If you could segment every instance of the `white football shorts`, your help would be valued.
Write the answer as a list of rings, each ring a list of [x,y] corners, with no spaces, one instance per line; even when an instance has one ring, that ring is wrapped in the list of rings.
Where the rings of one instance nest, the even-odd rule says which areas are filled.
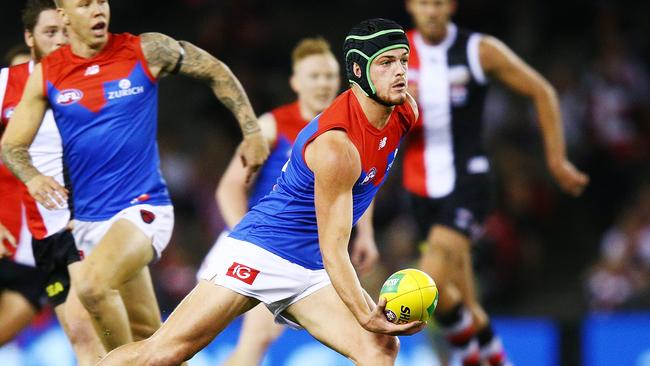
[[[282,315],[283,311],[292,304],[331,284],[330,279],[325,270],[311,270],[289,261],[254,244],[222,235],[211,251],[211,260],[206,259],[200,276],[218,285],[225,287],[245,296],[251,297],[263,302],[273,314],[277,323],[286,325],[295,329],[300,329],[299,325]]]
[[[151,239],[155,252],[156,258],[160,258],[163,251],[170,241],[173,229],[174,221],[173,205],[157,206],[142,204],[129,207],[119,212],[111,218],[107,220],[94,222],[87,221],[73,220],[73,233],[76,243],[77,248],[82,252],[83,256],[89,255],[107,232],[114,222],[121,219],[126,219],[138,227],[147,237]]]

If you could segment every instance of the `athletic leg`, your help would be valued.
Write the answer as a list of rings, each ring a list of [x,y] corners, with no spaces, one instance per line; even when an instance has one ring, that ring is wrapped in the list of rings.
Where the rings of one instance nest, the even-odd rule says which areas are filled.
[[[22,330],[29,325],[31,321],[38,311],[24,296],[17,292],[5,289],[0,294],[0,325],[0,347],[10,341]]]
[[[217,335],[236,317],[254,307],[259,301],[247,297],[221,286],[202,280],[186,297],[172,313],[162,326],[148,339],[123,346],[109,353],[98,365],[106,366],[113,365],[154,365],[158,366],[177,365],[190,358],[209,343]]]
[[[368,331],[363,328],[342,301],[332,286],[328,285],[288,307],[285,312],[293,318],[320,342],[352,360],[357,365],[370,365],[375,366],[394,365],[399,348],[399,343],[396,337],[373,333]]]
[[[89,314],[80,301],[73,286],[71,286],[65,303],[59,305],[54,308],[58,319],[71,343],[77,359],[78,366],[91,366],[96,364],[107,353],[94,330]]]
[[[262,304],[260,304],[245,314],[243,324],[235,350],[228,359],[224,362],[223,366],[248,366],[260,364],[270,344],[280,336],[284,330],[284,326],[275,323],[273,314]]]
[[[428,245],[427,249],[423,254],[421,261],[420,268],[434,278],[440,291],[439,303],[435,313],[435,317],[451,347],[451,355],[452,361],[458,361],[465,365],[480,365],[479,344],[475,338],[476,330],[471,312],[465,305],[463,294],[457,280],[465,278],[463,272],[465,262],[469,255],[471,243],[468,237],[455,230],[443,225],[434,225],[431,229],[427,239]]]
[[[134,224],[127,220],[121,219],[114,222],[91,253],[82,261],[79,270],[71,273],[72,281],[76,287],[81,302],[90,314],[95,329],[107,350],[111,350],[119,346],[134,341],[125,304],[120,294],[119,290],[124,284],[138,275],[154,257],[154,251],[151,240]],[[156,305],[156,309],[150,309],[151,314],[159,311]]]
[[[144,267],[139,271],[137,275],[120,287],[119,291],[126,307],[134,340],[137,341],[149,338],[160,326],[162,322],[157,301],[148,267]]]

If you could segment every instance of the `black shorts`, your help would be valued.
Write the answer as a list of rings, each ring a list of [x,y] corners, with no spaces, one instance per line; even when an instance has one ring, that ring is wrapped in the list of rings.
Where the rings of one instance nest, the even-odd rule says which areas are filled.
[[[421,241],[426,239],[432,226],[436,224],[443,225],[462,233],[472,240],[477,239],[481,232],[484,221],[492,205],[491,177],[487,174],[477,174],[458,180],[454,189],[449,195],[439,198],[429,198],[411,194],[411,206],[418,228]]]
[[[41,240],[33,239],[33,252],[37,267],[46,275],[45,292],[50,303],[55,307],[65,302],[70,288],[70,278],[68,270],[68,265],[81,260],[72,232],[67,229]]]
[[[43,289],[45,284],[45,274],[33,267],[17,263],[12,260],[3,257],[0,261],[0,292],[4,290],[10,290],[20,293],[33,306],[36,311],[40,310],[44,303]]]

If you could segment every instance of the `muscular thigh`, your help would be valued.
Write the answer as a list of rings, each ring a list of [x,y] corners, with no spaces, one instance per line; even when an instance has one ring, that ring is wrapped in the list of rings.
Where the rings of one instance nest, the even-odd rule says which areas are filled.
[[[396,343],[394,337],[372,333],[364,329],[342,301],[332,286],[328,285],[303,299],[289,306],[285,312],[294,319],[312,335],[322,343],[347,357],[352,358],[362,350],[387,348]]]
[[[93,277],[117,289],[136,276],[154,257],[154,250],[151,244],[151,240],[135,225],[127,220],[122,219],[114,222],[93,250],[82,262],[84,269],[84,274],[92,273]]]

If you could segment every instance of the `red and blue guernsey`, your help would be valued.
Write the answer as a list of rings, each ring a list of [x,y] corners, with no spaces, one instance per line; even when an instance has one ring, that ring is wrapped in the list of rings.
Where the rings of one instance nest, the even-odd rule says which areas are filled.
[[[73,54],[70,46],[61,47],[42,60],[44,91],[54,112],[55,119],[61,135],[65,162],[69,169],[74,201],[75,218],[84,221],[104,221],[133,204],[144,203],[155,205],[170,205],[171,201],[159,168],[159,157],[156,139],[157,129],[157,82],[150,72],[140,45],[140,36],[126,34],[111,34],[106,47],[94,58],[82,58]]]
[[[284,105],[274,109],[271,112],[275,120],[276,130],[276,140],[271,150],[269,157],[261,168],[249,195],[249,209],[256,205],[263,197],[271,191],[281,173],[283,167],[289,158],[294,143],[299,132],[307,125],[308,121],[304,120],[300,112],[299,102],[296,102]]]
[[[358,180],[353,187],[353,225],[357,222],[370,204],[376,193],[385,180],[397,153],[398,148],[403,137],[416,122],[414,112],[408,102],[395,107],[386,126],[380,131],[369,123],[358,101],[352,91],[348,90],[335,99],[331,106],[309,123],[298,135],[291,152],[290,158],[271,192],[260,201],[240,222],[231,233],[231,237],[257,245],[283,258],[312,270],[324,269],[318,238],[318,232],[314,202],[314,175],[305,162],[304,155],[306,146],[323,133],[335,129],[344,130],[359,152],[362,164],[362,171]]]

